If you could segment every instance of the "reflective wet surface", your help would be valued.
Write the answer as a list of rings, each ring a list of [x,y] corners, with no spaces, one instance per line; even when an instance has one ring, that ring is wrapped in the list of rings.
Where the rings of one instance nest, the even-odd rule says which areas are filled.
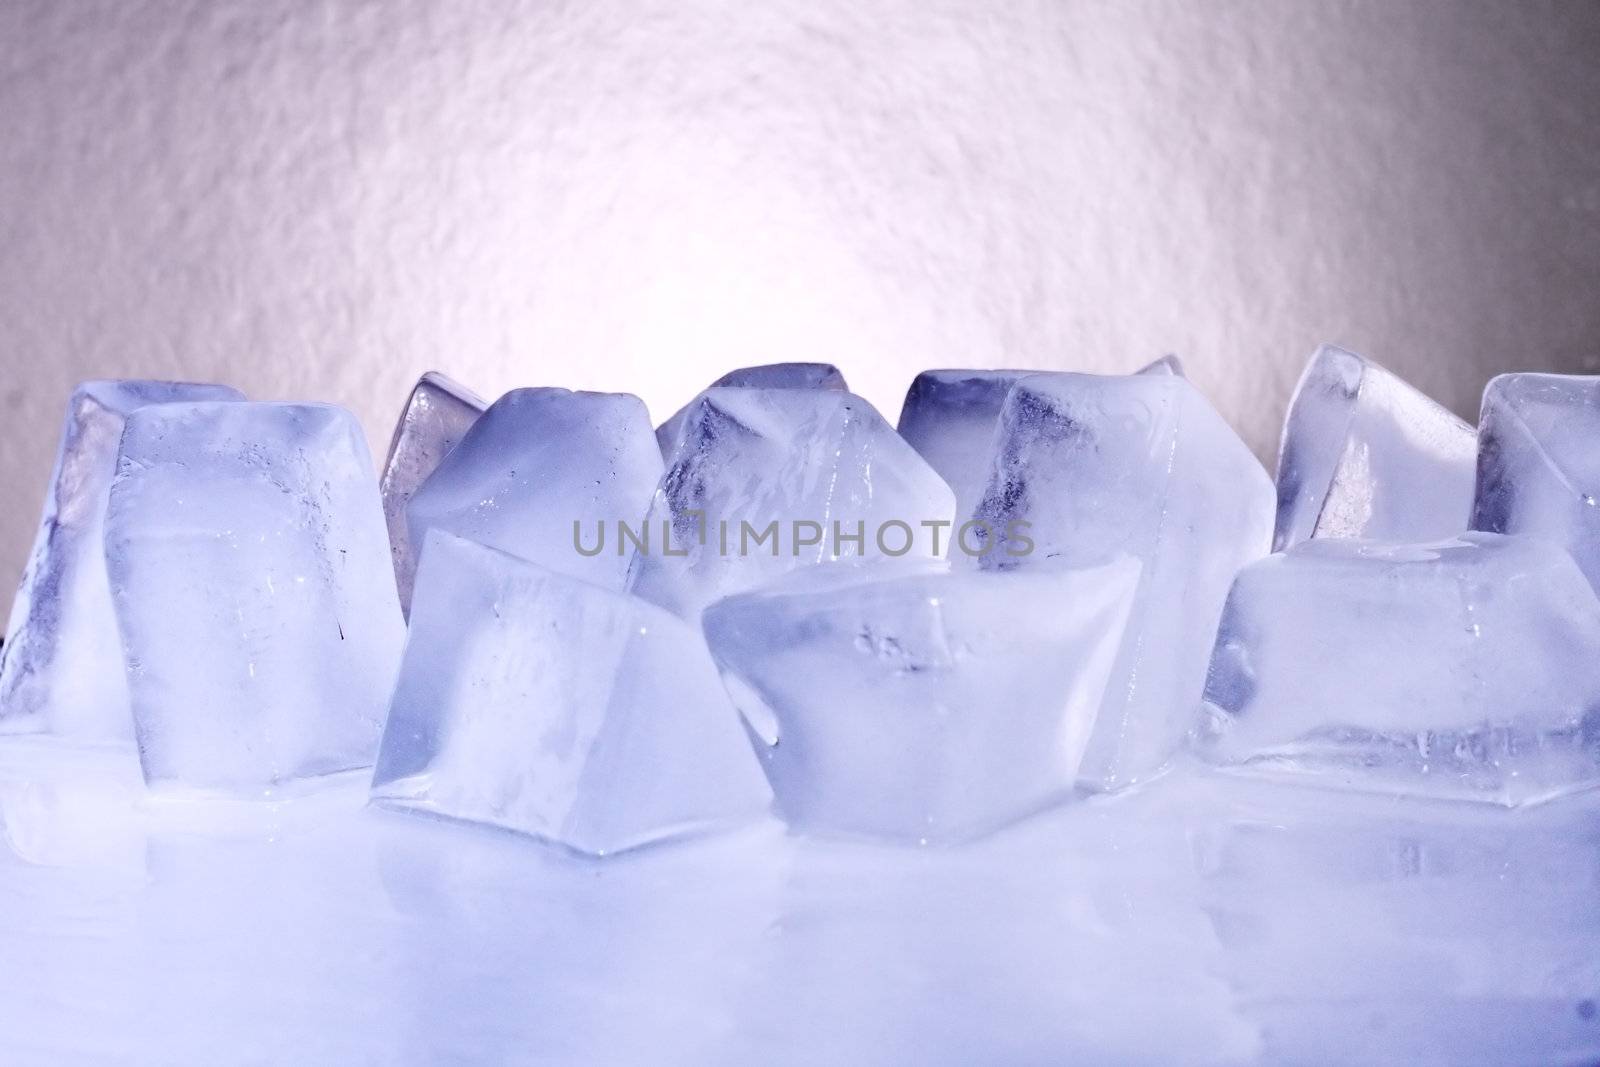
[[[1175,772],[1138,794],[1082,801],[967,847],[917,849],[798,839],[774,823],[593,862],[501,832],[364,808],[365,781],[350,777],[288,799],[246,801],[146,795],[125,756],[0,738],[0,1058],[9,1063],[437,1063],[1395,1063],[1572,1064],[1600,1062],[1600,799],[1590,795],[1522,811],[1408,802]]]

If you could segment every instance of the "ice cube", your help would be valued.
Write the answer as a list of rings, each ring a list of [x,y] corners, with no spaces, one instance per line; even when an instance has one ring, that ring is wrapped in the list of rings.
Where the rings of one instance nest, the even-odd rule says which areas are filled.
[[[757,706],[750,725],[781,812],[792,826],[806,830],[916,842],[950,841],[973,837],[1069,796],[1112,670],[1138,582],[1139,563],[1123,556],[1098,566],[1017,573],[895,573],[889,568],[811,568],[768,587],[713,604],[703,616],[707,638],[734,691]]]
[[[380,485],[402,611],[408,614],[416,561],[409,534],[406,509],[415,492],[483,413],[487,403],[469,390],[438,372],[428,372],[416,383],[394,430]]]
[[[949,537],[956,503],[949,487],[865,400],[843,391],[713,388],[690,406],[676,451],[651,505],[647,530],[656,539],[635,557],[632,591],[689,619],[712,601],[772,579],[799,566],[842,558],[939,557]]]
[[[125,653],[138,744],[146,781],[207,789],[246,791],[372,763],[404,637],[374,469],[361,429],[348,411],[327,405],[241,402],[170,404],[141,408],[128,415],[106,517],[106,560]]]
[[[1142,562],[1140,588],[1107,696],[1084,757],[1080,781],[1090,788],[1113,789],[1145,779],[1167,762],[1187,732],[1202,690],[1216,626],[1229,586],[1240,567],[1268,551],[1273,515],[1273,488],[1259,462],[1197,390],[1181,376],[1052,374],[1021,379],[1005,401],[996,438],[993,476],[974,520],[984,523],[970,543],[958,536],[958,556],[987,569],[1092,566],[1127,552]],[[1007,530],[1024,521],[1032,526],[1010,537]]]
[[[540,388],[513,390],[494,403],[414,495],[408,508],[411,543],[421,545],[428,529],[439,528],[573,576],[620,590],[629,565],[616,524],[639,529],[663,468],[644,403],[632,395]]]
[[[144,405],[171,401],[244,399],[236,390],[218,385],[131,380],[83,382],[70,398],[51,482],[29,564],[14,602],[0,660],[0,732],[44,732],[91,741],[131,741],[133,729],[119,637],[107,582],[104,552],[104,524],[107,496],[116,466],[117,449],[127,414]]]
[[[1453,537],[1466,529],[1472,501],[1476,437],[1468,424],[1385,369],[1348,351],[1325,344],[1313,355],[1294,393],[1283,432],[1277,474],[1278,504],[1274,551],[1316,537],[1425,541]]]
[[[1534,536],[1559,544],[1572,555],[1592,586],[1600,591],[1600,436],[1600,377],[1520,373],[1495,377],[1484,391],[1480,420],[1478,466],[1472,528],[1483,531]]]
[[[898,431],[956,493],[956,515],[963,520],[972,514],[981,498],[990,474],[991,448],[1004,398],[1018,379],[1037,372],[1018,370],[929,370],[918,375],[909,389],[899,418]]]
[[[678,834],[760,815],[771,797],[698,631],[653,605],[434,529],[419,567],[409,640],[374,779],[372,797],[386,804],[492,825],[553,841],[584,853],[605,854]]]
[[[823,363],[779,363],[737,369],[725,374],[714,382],[710,388],[736,387],[747,388],[847,390],[847,384],[841,372],[834,365]],[[683,423],[694,402],[690,403],[663,423],[656,431],[658,444],[664,458],[669,461]]]
[[[1450,541],[1418,545],[1316,539],[1254,564],[1240,574],[1230,595],[1212,661],[1197,746],[1209,759],[1345,787],[1515,804],[1600,782],[1600,603],[1565,552],[1533,539],[1472,532]]]

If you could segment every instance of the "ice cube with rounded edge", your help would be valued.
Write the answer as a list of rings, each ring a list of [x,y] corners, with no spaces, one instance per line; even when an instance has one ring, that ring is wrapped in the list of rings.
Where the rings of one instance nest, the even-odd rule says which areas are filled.
[[[1479,445],[1472,527],[1482,531],[1535,536],[1559,545],[1571,554],[1593,588],[1600,592],[1600,442],[1600,377],[1520,373],[1493,378],[1484,393],[1480,418]]]
[[[1233,586],[1213,653],[1196,747],[1205,757],[1219,763],[1341,787],[1514,805],[1600,783],[1600,602],[1564,551],[1534,539],[1471,532],[1449,542],[1409,545],[1364,541],[1310,540],[1245,568]]]
[[[416,567],[416,554],[411,543],[406,510],[413,495],[482,414],[488,404],[470,390],[440,373],[429,371],[414,386],[393,432],[380,486],[402,612],[409,615],[410,596]]]
[[[1125,556],[1093,567],[1012,573],[910,572],[883,565],[808,568],[756,591],[725,599],[708,608],[703,619],[709,646],[742,706],[755,701],[749,728],[785,820],[799,830],[927,843],[970,839],[1071,796],[1138,584],[1139,562]]]
[[[301,779],[372,764],[404,637],[374,466],[361,429],[351,413],[330,405],[238,402],[167,404],[137,409],[128,416],[109,498],[105,534],[108,575],[125,654],[140,759],[148,782],[212,790],[251,792]]]
[[[1105,700],[1083,760],[1080,782],[1091,789],[1115,789],[1147,779],[1167,763],[1187,734],[1202,691],[1216,625],[1236,571],[1267,552],[1272,527],[1273,491],[1265,472],[1248,448],[1187,379],[1171,375],[1105,376],[1061,373],[1024,378],[1014,386],[1002,409],[991,480],[976,515],[990,534],[975,559],[963,553],[957,560],[989,570],[1092,566],[1125,553],[1141,560],[1140,587]],[[1008,526],[1031,523],[1018,537],[1007,536]]]
[[[1181,377],[1186,377],[1182,362],[1176,354],[1168,354],[1144,366],[1136,373],[1150,375],[1171,375]]]
[[[120,641],[107,582],[104,548],[104,519],[124,421],[130,412],[147,404],[193,400],[243,400],[239,391],[220,385],[138,380],[102,380],[80,383],[69,401],[53,472],[32,554],[13,605],[0,660],[0,733],[43,732],[90,741],[121,742],[132,740],[133,728]]]
[[[865,400],[844,391],[802,389],[713,388],[705,392],[689,409],[677,447],[651,503],[647,528],[656,541],[635,557],[630,579],[632,591],[691,620],[711,601],[753,587],[803,565],[855,558],[940,557],[956,513],[952,490]]]
[[[734,388],[815,389],[847,391],[848,387],[842,374],[833,364],[792,362],[762,365],[736,369],[718,378],[709,388]],[[658,445],[664,458],[669,461],[685,419],[693,404],[692,400],[663,423],[656,431]]]
[[[434,529],[419,568],[410,634],[375,774],[371,797],[380,804],[478,822],[542,838],[584,853],[604,854],[759,816],[767,810],[771,797],[697,629],[653,605]]]
[[[644,403],[633,395],[532,388],[510,391],[493,404],[413,495],[408,511],[411,542],[421,546],[428,530],[438,528],[567,574],[620,590],[629,564],[617,523],[638,530],[663,469]]]
[[[1038,372],[1023,370],[926,370],[915,378],[908,391],[899,417],[898,432],[956,493],[956,515],[962,520],[971,515],[981,498],[990,473],[991,446],[1005,396],[1017,380]]]
[[[1275,552],[1306,539],[1325,537],[1427,542],[1454,536],[1466,530],[1472,502],[1476,439],[1472,426],[1379,365],[1340,348],[1325,344],[1312,356],[1296,388],[1283,429],[1277,471],[1277,515],[1273,547]]]

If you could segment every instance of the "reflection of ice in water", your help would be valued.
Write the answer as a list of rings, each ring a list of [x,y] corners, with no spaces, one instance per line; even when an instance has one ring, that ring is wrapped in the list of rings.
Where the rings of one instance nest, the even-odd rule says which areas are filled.
[[[1528,811],[1472,810],[1173,774],[1145,792],[1078,804],[963,849],[888,848],[804,841],[771,824],[595,863],[494,831],[366,810],[359,780],[274,804],[111,797],[103,762],[51,763],[0,745],[0,794],[67,797],[30,825],[31,859],[0,850],[0,1058],[7,1062],[440,1062],[710,1063],[1573,1062],[1600,1056],[1600,927],[1589,918],[1600,875],[1600,798],[1580,798]],[[90,847],[119,824],[131,846]],[[38,842],[72,841],[41,867]]]

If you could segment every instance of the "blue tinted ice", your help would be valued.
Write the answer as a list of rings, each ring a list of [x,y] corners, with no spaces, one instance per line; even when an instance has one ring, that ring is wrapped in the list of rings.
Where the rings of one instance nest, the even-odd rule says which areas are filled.
[[[1484,531],[1535,536],[1567,549],[1593,586],[1600,590],[1600,377],[1525,373],[1499,376],[1490,382],[1483,397],[1473,528]]]
[[[404,636],[374,469],[362,432],[351,414],[334,406],[244,402],[171,404],[141,408],[128,416],[106,518],[106,554],[110,585],[124,647],[138,744],[146,780],[212,789],[246,791],[372,763]]]
[[[410,539],[406,510],[413,495],[482,414],[487,403],[469,390],[438,372],[428,372],[416,383],[395,427],[380,484],[402,610],[408,613],[417,557]]]
[[[834,365],[823,363],[779,363],[737,369],[725,374],[711,384],[710,388],[817,389],[845,391],[848,387],[842,374]],[[663,456],[669,458],[675,446],[684,421],[694,402],[690,403],[664,422],[656,431],[658,445]]]
[[[703,616],[708,641],[748,719],[783,816],[796,829],[931,843],[973,837],[1070,795],[1111,674],[1137,583],[1139,565],[1127,557],[1098,566],[1024,574],[898,573],[890,567],[813,568],[774,585],[715,604]]]
[[[715,599],[754,587],[801,566],[843,558],[932,557],[941,531],[924,523],[943,523],[941,553],[956,511],[952,490],[864,399],[836,390],[720,388],[708,390],[689,408],[678,443],[649,510],[652,549],[637,556],[632,580],[634,592],[689,619]],[[671,555],[660,541],[664,526],[672,531]]]
[[[131,380],[83,382],[72,394],[32,556],[13,606],[0,663],[0,733],[42,731],[89,740],[126,740],[133,735],[120,644],[107,583],[104,553],[104,523],[107,495],[115,469],[117,450],[127,415],[143,405],[173,401],[243,399],[236,390],[216,385]]]
[[[419,569],[409,639],[371,794],[382,803],[514,830],[593,854],[609,853],[666,837],[760,815],[771,797],[697,629],[637,598],[603,588],[434,530]]]
[[[1046,570],[1053,567],[1090,567],[1129,553],[1143,564],[1137,597],[1106,697],[1083,760],[1080,779],[1091,788],[1117,788],[1146,778],[1168,760],[1185,735],[1200,696],[1216,626],[1230,583],[1240,567],[1268,551],[1274,501],[1271,482],[1247,447],[1186,378],[1162,374],[1115,376],[1052,374],[1022,378],[1010,392],[1001,413],[991,480],[976,515],[992,533],[976,563],[986,569]],[[1022,521],[1031,524],[1021,537],[1006,536],[1007,527]]]
[[[1296,389],[1284,427],[1277,473],[1278,508],[1274,545],[1275,551],[1304,540],[1322,537],[1423,541],[1452,537],[1466,529],[1472,498],[1476,436],[1468,424],[1382,367],[1352,353],[1325,344],[1313,355]]]
[[[618,550],[617,523],[639,528],[663,468],[643,402],[631,395],[539,388],[510,391],[487,410],[412,497],[408,510],[411,544],[421,545],[428,530],[437,528],[571,575],[614,588],[622,587],[630,558]],[[580,542],[587,550],[602,545],[592,556],[579,551]]]
[[[1407,546],[1361,541],[1310,541],[1242,571],[1229,597],[1210,670],[1198,745],[1210,759],[1344,787],[1515,804],[1600,782],[1600,604],[1567,554],[1538,540],[1473,533],[1453,541]]]
[[[1034,372],[1013,370],[931,370],[919,374],[909,389],[899,418],[898,431],[952,489],[956,497],[956,514],[964,519],[972,514],[988,482],[993,440],[1004,398],[1016,381]]]

